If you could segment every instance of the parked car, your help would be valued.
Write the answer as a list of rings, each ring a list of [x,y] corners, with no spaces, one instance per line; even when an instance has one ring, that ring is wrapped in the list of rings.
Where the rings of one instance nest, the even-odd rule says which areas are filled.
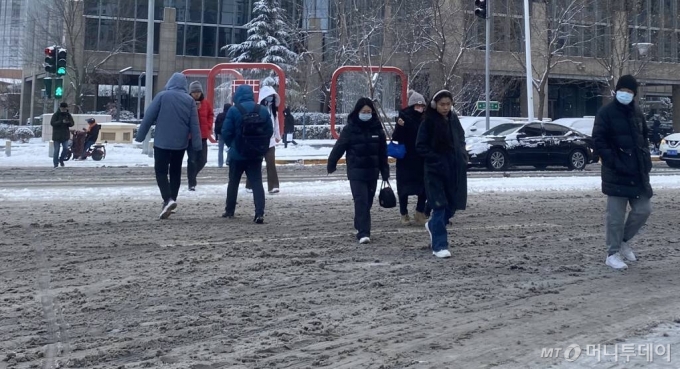
[[[559,124],[570,128],[584,134],[588,136],[592,136],[592,131],[593,131],[595,116],[585,116],[581,118],[561,118],[554,121],[553,123]]]
[[[596,162],[600,159],[594,154],[592,138],[559,124],[534,122],[532,123],[510,123],[502,124],[486,132],[482,136],[469,138],[466,142],[466,147],[469,157],[469,165],[486,167],[491,170],[505,170],[511,166],[528,165],[541,169],[551,165],[560,166],[565,166],[573,170],[582,170],[590,163]]]
[[[470,137],[479,136],[487,131],[486,124],[486,118],[483,116],[479,116],[475,117],[471,116],[463,116],[459,118],[459,119],[463,128],[465,132],[465,137]],[[511,119],[500,117],[490,117],[490,125],[489,129],[493,128],[501,124],[506,123],[511,123],[514,121]]]
[[[659,158],[667,163],[671,167],[676,168],[680,168],[680,133],[676,133],[665,137],[661,142],[659,148],[660,154]]]

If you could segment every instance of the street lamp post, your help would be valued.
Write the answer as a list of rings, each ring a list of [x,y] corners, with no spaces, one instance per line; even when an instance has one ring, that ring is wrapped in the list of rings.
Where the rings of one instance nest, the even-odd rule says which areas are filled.
[[[531,36],[529,4],[529,0],[524,0],[524,18],[525,40],[525,61],[526,67],[527,89],[527,102],[528,122],[532,122],[534,119],[533,90],[533,82],[531,48]]]
[[[154,29],[154,22],[155,0],[148,0],[148,7],[147,32],[147,37],[145,71],[146,78],[145,79],[145,112],[151,103],[153,96],[153,65],[154,59],[153,48],[155,40]],[[150,129],[144,140],[142,147],[142,154],[151,154],[154,152],[149,147],[151,135],[151,131]]]
[[[132,67],[127,67],[119,71],[118,84],[117,98],[116,107],[116,121],[119,121],[120,119],[121,102],[122,94],[121,90],[122,90],[122,74],[132,69]]]

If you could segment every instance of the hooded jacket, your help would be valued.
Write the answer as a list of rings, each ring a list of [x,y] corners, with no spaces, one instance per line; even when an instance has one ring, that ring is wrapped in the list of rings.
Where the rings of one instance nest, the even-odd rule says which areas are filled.
[[[212,104],[206,99],[202,92],[198,101],[200,102],[200,106],[198,110],[198,114],[201,136],[202,139],[206,139],[210,137],[212,133],[214,118],[214,112]]]
[[[187,77],[180,73],[174,73],[167,83],[164,90],[155,97],[146,111],[135,140],[142,143],[152,125],[156,125],[154,140],[154,146],[165,150],[185,150],[189,145],[189,138],[191,134],[191,145],[194,151],[202,151],[202,146],[198,115],[195,100],[187,93]]]
[[[270,141],[270,148],[275,146],[277,144],[276,140],[281,140],[280,126],[278,116],[274,116],[279,113],[277,110],[280,105],[280,98],[272,86],[265,86],[260,89],[258,98],[258,102],[261,104],[267,96],[274,96],[274,104],[267,106],[268,110],[270,114],[273,127],[273,135]]]
[[[248,112],[254,111],[255,106],[259,106],[259,113],[261,118],[265,121],[270,121],[271,117],[267,108],[255,103],[254,98],[254,94],[251,86],[245,85],[241,85],[236,89],[233,100],[234,106],[228,110],[221,132],[223,139],[229,150],[229,160],[246,160],[239,152],[238,142],[240,137],[242,118],[241,113],[236,105],[240,105]],[[273,135],[273,126],[267,125],[272,130],[267,132],[267,135]]]
[[[327,169],[329,173],[335,172],[338,161],[346,152],[347,176],[350,181],[376,181],[381,174],[383,180],[389,180],[389,166],[387,156],[387,148],[386,135],[374,109],[371,120],[365,122],[360,120],[358,116],[361,108],[365,105],[373,106],[368,99],[363,98],[358,101],[353,111],[348,117],[348,122],[343,129],[328,158]]]

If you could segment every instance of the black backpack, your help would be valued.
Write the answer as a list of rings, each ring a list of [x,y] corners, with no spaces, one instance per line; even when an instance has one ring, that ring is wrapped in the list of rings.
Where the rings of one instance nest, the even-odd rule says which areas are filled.
[[[238,152],[246,159],[255,159],[263,157],[269,149],[271,135],[266,134],[268,128],[270,123],[260,116],[260,105],[256,103],[252,112],[247,112],[242,105],[238,104],[236,106],[240,113],[242,118],[240,135],[238,138]]]

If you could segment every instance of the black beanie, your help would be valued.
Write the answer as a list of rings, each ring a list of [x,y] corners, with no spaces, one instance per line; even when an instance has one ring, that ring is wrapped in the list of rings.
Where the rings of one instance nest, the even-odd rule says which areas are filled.
[[[620,90],[621,88],[625,88],[629,89],[633,91],[634,95],[637,95],[638,84],[636,78],[631,75],[625,75],[621,77],[620,77],[616,85],[616,91]]]

